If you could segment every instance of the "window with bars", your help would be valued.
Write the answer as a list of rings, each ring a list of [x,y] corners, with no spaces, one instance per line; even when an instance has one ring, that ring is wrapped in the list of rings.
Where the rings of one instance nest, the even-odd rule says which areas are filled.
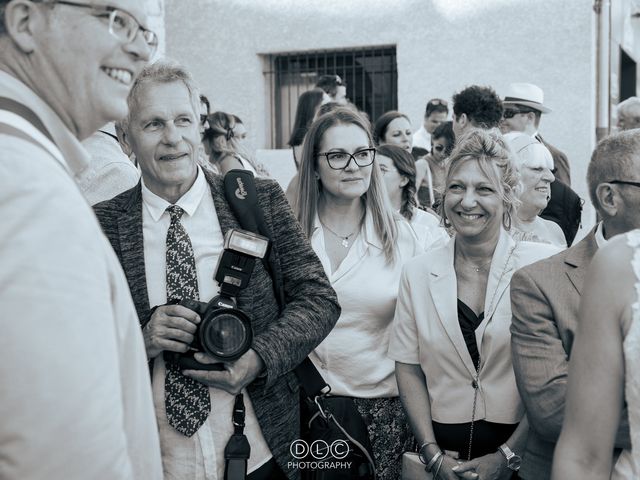
[[[397,70],[395,46],[387,46],[342,50],[331,50],[277,54],[266,56],[265,76],[269,98],[268,110],[271,148],[286,148],[294,121],[298,97],[304,92],[313,89],[319,77],[326,74],[338,74],[346,85],[348,99],[361,110],[367,113],[372,122],[383,113],[389,110],[397,109]]]

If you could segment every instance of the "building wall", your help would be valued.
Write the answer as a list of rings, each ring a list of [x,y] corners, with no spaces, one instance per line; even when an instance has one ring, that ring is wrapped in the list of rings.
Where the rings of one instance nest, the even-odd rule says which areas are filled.
[[[215,108],[235,113],[245,121],[255,148],[264,148],[269,136],[265,130],[268,108],[261,54],[283,52],[395,44],[397,48],[399,109],[409,115],[416,130],[420,125],[426,100],[433,97],[451,98],[452,94],[470,84],[492,85],[500,95],[510,82],[533,82],[545,90],[545,102],[554,112],[543,116],[540,131],[545,139],[567,153],[571,163],[573,186],[584,199],[588,198],[585,181],[586,168],[595,140],[595,19],[591,0],[425,0],[326,0],[320,1],[302,0],[165,0],[166,53],[190,68]],[[591,212],[584,223],[593,224]]]

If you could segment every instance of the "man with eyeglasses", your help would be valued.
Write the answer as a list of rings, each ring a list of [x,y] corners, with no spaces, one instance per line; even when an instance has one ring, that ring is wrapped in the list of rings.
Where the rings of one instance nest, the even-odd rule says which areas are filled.
[[[611,237],[640,227],[640,131],[635,130],[609,136],[599,143],[593,153],[587,172],[587,181],[591,200],[601,220],[586,237],[574,246],[554,256],[523,268],[515,273],[511,282],[512,320],[512,355],[517,384],[526,409],[531,428],[519,477],[525,480],[549,480],[554,450],[563,423],[569,362],[574,337],[580,321],[578,310],[584,281],[589,265],[595,254]],[[616,448],[621,449],[631,448],[626,411],[616,435]]]
[[[513,83],[509,86],[503,102],[505,108],[500,127],[503,134],[507,134],[511,132],[523,132],[533,137],[545,146],[550,152],[554,162],[554,168],[553,172],[555,179],[551,184],[550,198],[547,207],[540,213],[540,217],[556,222],[562,229],[569,247],[575,238],[580,225],[582,209],[582,200],[570,187],[570,174],[569,163],[565,154],[553,146],[543,140],[538,131],[541,115],[552,111],[544,104],[544,94],[541,88],[533,84],[527,83]]]
[[[107,0],[103,2],[67,1],[0,0],[0,266],[0,452],[0,476],[4,479],[46,479],[153,480],[162,478],[159,444],[143,341],[125,276],[96,219],[75,180],[89,165],[89,156],[79,143],[105,124],[127,115],[126,98],[132,83],[157,46],[156,36],[144,26],[146,21],[143,0]]]
[[[529,83],[511,83],[508,88],[503,101],[505,109],[503,118],[500,127],[502,132],[506,133],[514,131],[527,133],[545,145],[551,153],[554,160],[554,177],[570,187],[570,166],[566,155],[555,147],[544,141],[538,131],[542,114],[550,113],[551,109],[544,105],[544,91],[537,86]]]

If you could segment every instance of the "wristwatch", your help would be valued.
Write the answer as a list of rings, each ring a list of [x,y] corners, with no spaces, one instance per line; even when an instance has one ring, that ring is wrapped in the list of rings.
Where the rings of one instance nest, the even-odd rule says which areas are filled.
[[[510,470],[515,471],[519,470],[521,466],[521,457],[513,452],[506,444],[502,444],[499,448],[500,453],[506,458],[507,462],[507,466]]]

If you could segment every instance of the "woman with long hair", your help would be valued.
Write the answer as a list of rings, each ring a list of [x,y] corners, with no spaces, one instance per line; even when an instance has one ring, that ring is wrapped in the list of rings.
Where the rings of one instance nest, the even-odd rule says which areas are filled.
[[[440,218],[433,213],[420,210],[416,198],[416,166],[412,155],[404,149],[398,146],[385,144],[378,147],[376,154],[384,180],[389,199],[394,209],[400,213],[410,224],[425,249],[432,248],[441,243],[445,243],[449,238],[446,232],[440,225]]]
[[[319,109],[322,104],[327,102],[329,98],[327,94],[320,88],[315,88],[301,94],[298,100],[293,128],[288,144],[292,150],[296,171],[299,167],[299,160],[301,156],[304,138]]]
[[[411,447],[413,441],[398,395],[393,362],[387,356],[388,336],[396,301],[399,277],[402,264],[422,250],[414,233],[406,221],[393,211],[388,199],[370,131],[370,124],[362,115],[347,108],[339,108],[318,118],[311,127],[305,138],[299,173],[299,194],[294,209],[339,298],[342,309],[341,315],[334,329],[310,356],[332,389],[332,394],[352,398],[358,410],[369,421],[368,429],[377,465],[378,478],[397,480],[400,476],[400,459],[402,452]]]
[[[528,429],[523,405],[518,393],[511,359],[510,338],[511,311],[509,289],[511,276],[518,268],[556,253],[558,249],[549,245],[526,242],[516,243],[508,233],[516,201],[517,174],[514,169],[512,155],[500,137],[481,130],[471,130],[460,139],[451,156],[442,203],[443,218],[455,232],[455,236],[443,247],[432,250],[406,264],[403,274],[389,347],[389,356],[396,361],[396,372],[400,395],[419,446],[420,458],[436,479],[476,478],[481,480],[515,478]]]

